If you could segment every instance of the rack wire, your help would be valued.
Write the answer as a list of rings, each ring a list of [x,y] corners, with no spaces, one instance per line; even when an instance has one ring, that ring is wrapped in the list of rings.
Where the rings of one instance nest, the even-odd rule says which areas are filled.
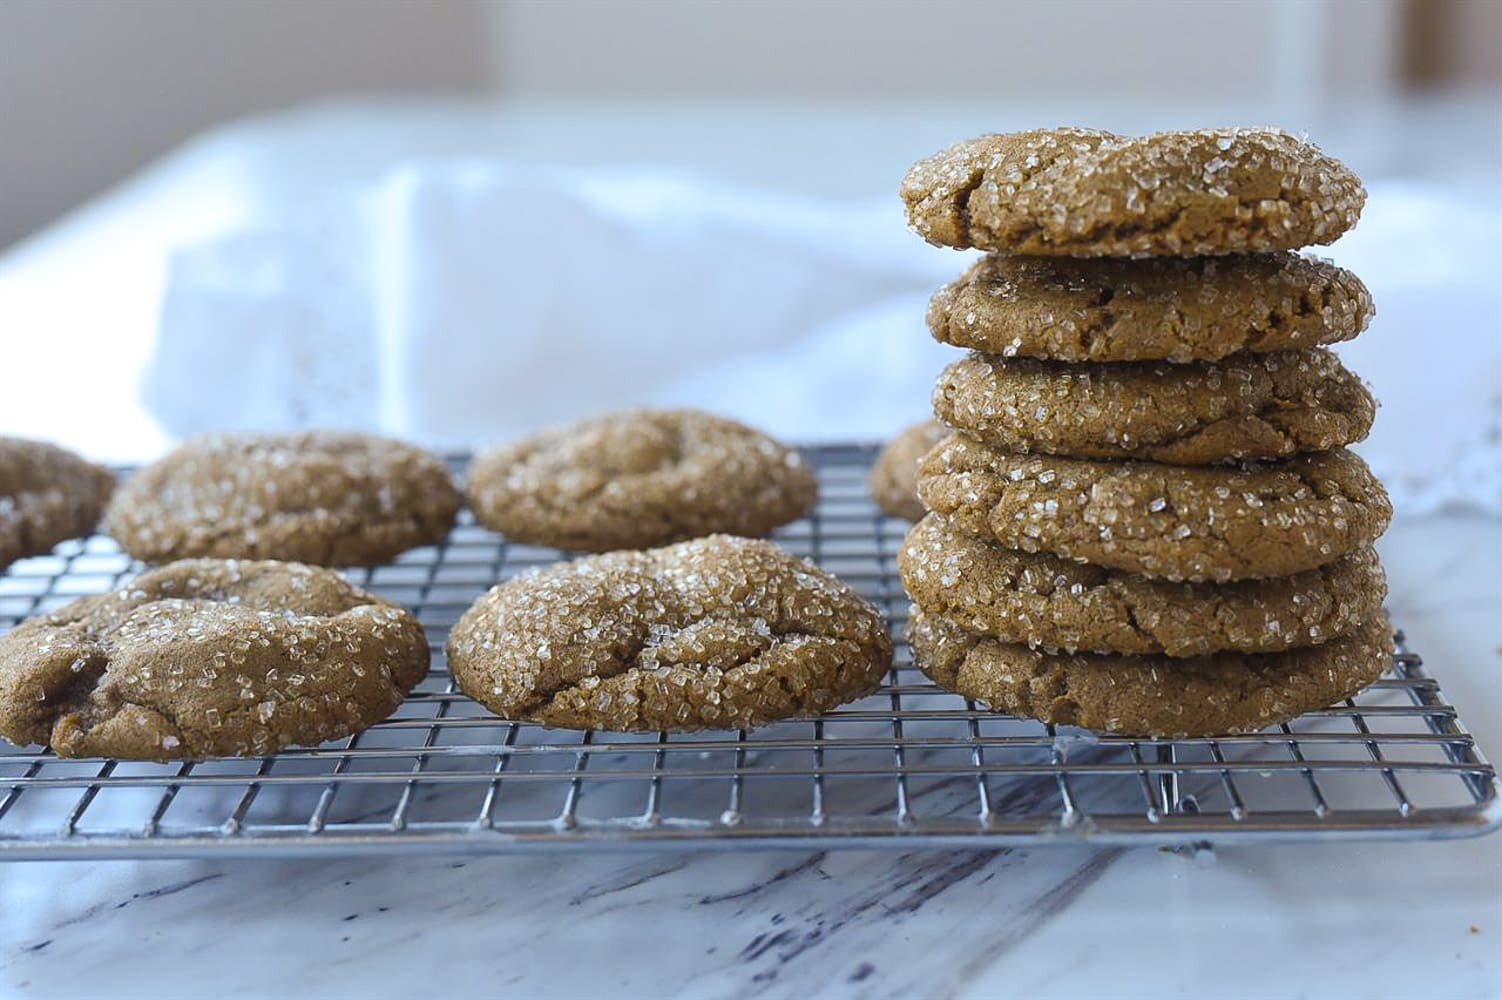
[[[465,514],[442,545],[409,552],[387,567],[350,572],[355,582],[410,607],[427,629],[435,660],[430,676],[391,718],[351,738],[262,758],[164,764],[98,759],[61,760],[38,748],[0,747],[0,859],[301,855],[323,853],[482,852],[651,848],[976,848],[1051,843],[1173,845],[1326,839],[1435,839],[1481,835],[1502,825],[1495,773],[1416,654],[1397,636],[1392,671],[1357,697],[1255,735],[1169,741],[1103,737],[993,713],[933,686],[913,667],[902,643],[887,683],[876,694],[811,720],[786,722],[748,731],[641,734],[566,731],[497,718],[456,691],[443,660],[446,632],[462,611],[494,582],[566,555],[507,541],[476,526]],[[900,640],[908,604],[896,576],[895,554],[907,525],[878,513],[864,490],[874,447],[831,444],[807,450],[821,478],[821,499],[813,515],[776,532],[778,542],[842,577],[887,614]],[[0,580],[0,631],[83,594],[106,591],[139,569],[107,537],[95,536],[16,564]]]

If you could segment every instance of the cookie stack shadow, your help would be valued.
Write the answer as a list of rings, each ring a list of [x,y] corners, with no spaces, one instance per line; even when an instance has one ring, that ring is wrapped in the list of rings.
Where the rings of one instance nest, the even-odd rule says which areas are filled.
[[[1325,346],[1359,335],[1374,314],[1369,293],[1354,275],[1298,249],[1334,240],[1356,222],[1366,194],[1350,170],[1300,139],[1272,130],[1226,129],[1126,138],[1095,131],[1066,129],[979,137],[915,164],[902,185],[910,223],[930,243],[988,253],[933,297],[927,319],[936,339],[973,352],[945,368],[934,389],[935,417],[954,431],[919,461],[917,493],[925,511],[898,556],[902,581],[914,603],[910,637],[915,662],[934,682],[1000,711],[1127,736],[1194,737],[1254,731],[1345,699],[1377,679],[1391,664],[1391,631],[1382,611],[1386,580],[1372,546],[1392,515],[1384,489],[1348,446],[1366,436],[1376,408],[1369,391]]]

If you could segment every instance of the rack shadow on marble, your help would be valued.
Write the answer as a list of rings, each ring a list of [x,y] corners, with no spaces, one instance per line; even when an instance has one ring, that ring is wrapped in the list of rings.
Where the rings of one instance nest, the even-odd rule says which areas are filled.
[[[905,645],[880,692],[814,720],[782,723],[756,730],[681,734],[578,733],[497,719],[455,690],[441,655],[449,625],[491,582],[560,558],[556,551],[509,544],[465,516],[443,545],[408,553],[389,566],[350,573],[353,580],[412,608],[426,627],[435,655],[432,675],[391,719],[349,739],[257,759],[178,764],[58,759],[43,751],[0,746],[0,858],[46,858],[629,849],[986,847],[1045,843],[1168,844],[1334,839],[1431,839],[1480,835],[1502,825],[1495,775],[1436,682],[1398,636],[1392,672],[1357,698],[1257,735],[1171,741],[1104,738],[991,713],[933,686],[910,663]],[[776,533],[778,542],[839,574],[887,613],[899,638],[908,616],[894,561],[906,524],[880,516],[865,493],[874,447],[833,444],[807,450],[821,475],[822,499],[813,515]],[[0,630],[79,595],[107,590],[136,570],[108,538],[96,536],[13,566],[0,580]]]

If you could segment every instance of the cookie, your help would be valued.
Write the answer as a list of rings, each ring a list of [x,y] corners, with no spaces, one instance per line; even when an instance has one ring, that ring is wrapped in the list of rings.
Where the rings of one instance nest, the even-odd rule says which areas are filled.
[[[553,726],[626,731],[744,728],[780,719],[813,715],[873,691],[891,664],[892,646],[887,627],[876,610],[837,578],[765,541],[719,535],[646,551],[620,551],[541,568],[504,582],[479,599],[457,622],[447,644],[449,668],[462,691],[504,718],[529,719]]]
[[[0,436],[0,572],[17,560],[46,553],[61,541],[92,533],[115,485],[113,473],[52,444]]]
[[[720,532],[757,537],[808,512],[818,496],[813,470],[799,453],[738,422],[696,410],[637,410],[604,415],[542,432],[491,451],[475,460],[466,485],[470,503],[480,523],[516,541],[591,552],[659,545]]]
[[[950,518],[952,526],[972,534],[992,535],[1006,547],[1048,553],[1104,567],[1174,580],[1227,582],[1231,580],[1289,575],[1322,566],[1371,544],[1387,527],[1392,511],[1385,490],[1360,458],[1346,450],[1300,455],[1282,462],[1241,467],[1190,467],[1138,461],[1104,462],[1009,454],[957,433],[939,444],[920,463],[918,489],[925,506]]]
[[[952,529],[940,515],[930,514],[911,529],[897,556],[902,585],[917,606],[979,635],[1048,650],[1085,651],[1186,657],[1227,650],[1259,654],[1326,642],[1379,615],[1386,592],[1385,577],[1375,552],[1367,547],[1323,567],[1284,577],[1226,583],[1176,583],[1082,564],[1048,554],[1020,552]]]
[[[1314,257],[1291,253],[1136,260],[986,256],[932,296],[927,313],[928,327],[939,342],[990,353],[1064,361],[1216,361],[1238,352],[1270,352],[1312,347],[1350,340],[1366,329],[1375,312],[1370,292],[1354,274]]]
[[[443,463],[433,455],[403,442],[361,433],[314,431],[276,434],[211,434],[194,438],[128,480],[118,492],[107,513],[107,529],[130,555],[150,564],[188,557],[278,559],[333,566],[380,565],[409,548],[441,542],[454,520],[462,499]]]
[[[1332,242],[1356,223],[1367,195],[1354,173],[1307,142],[1276,129],[1210,129],[1127,137],[1090,129],[1063,128],[981,136],[956,144],[913,165],[900,186],[910,225],[929,243],[962,249],[977,248],[1015,254],[1093,257],[1162,256],[1180,257],[1283,250]]]
[[[972,635],[945,619],[915,610],[910,639],[914,661],[936,684],[1001,712],[1119,735],[1148,738],[1195,738],[1254,732],[1349,698],[1381,677],[1393,664],[1393,635],[1384,617],[1377,616],[1345,636],[1317,646],[1263,654],[1221,653],[1184,659],[1144,656],[1048,653]]]
[[[868,489],[877,506],[891,516],[915,522],[924,515],[924,510],[916,495],[917,465],[922,456],[949,433],[949,429],[931,419],[908,427],[885,445],[876,457],[868,481]]]
[[[1315,349],[1297,352],[1234,355],[1220,362],[1079,364],[975,354],[950,364],[938,378],[933,395],[934,412],[942,422],[1004,451],[1098,459],[1141,459],[1172,464],[1197,465],[1282,458],[1301,452],[1330,450],[1364,439],[1377,409],[1369,390],[1328,351]]]
[[[111,594],[81,598],[48,615],[28,620],[0,638],[0,734],[15,744],[47,744],[61,757],[96,756],[153,760],[263,755],[293,744],[311,745],[357,732],[388,716],[428,671],[429,649],[422,629],[410,613],[351,585],[335,571],[293,563],[197,559],[176,562],[144,573]]]

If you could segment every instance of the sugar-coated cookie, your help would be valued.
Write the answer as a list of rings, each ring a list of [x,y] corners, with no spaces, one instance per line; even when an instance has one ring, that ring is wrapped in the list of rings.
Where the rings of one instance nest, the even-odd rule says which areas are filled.
[[[1049,258],[987,255],[933,295],[927,311],[927,324],[937,341],[993,354],[1079,362],[1219,360],[1235,353],[1283,351],[1348,341],[1366,329],[1375,312],[1370,292],[1354,274],[1310,255],[1279,253],[1146,260]]]
[[[1226,652],[1184,659],[1150,656],[1050,653],[971,634],[947,619],[915,610],[910,635],[914,663],[939,685],[1001,712],[1118,735],[1159,738],[1195,738],[1254,732],[1348,698],[1379,679],[1393,664],[1393,634],[1385,618],[1380,615],[1345,636],[1321,645],[1253,655]]]
[[[1284,250],[1332,242],[1356,223],[1367,196],[1356,174],[1309,143],[1275,128],[1228,128],[1158,133],[1132,138],[1092,129],[1062,128],[983,136],[960,142],[913,165],[900,185],[910,224],[930,243],[957,248],[977,248],[1015,254],[1098,257],[1193,256]]]
[[[0,571],[22,558],[44,554],[61,541],[89,534],[94,530],[115,485],[113,473],[53,444],[0,436]]]
[[[800,453],[741,423],[698,410],[634,410],[604,415],[544,431],[478,456],[470,470],[466,493],[480,523],[516,541],[584,551],[650,547],[718,532],[757,537],[808,512],[818,496],[815,474]]]
[[[467,611],[452,630],[447,647],[449,668],[462,691],[503,717],[534,720],[552,726],[626,731],[743,728],[785,718],[813,715],[872,692],[891,664],[892,646],[887,626],[876,610],[839,579],[766,541],[718,535],[646,551],[618,551],[534,570],[496,586]]]
[[[949,429],[932,419],[908,427],[885,445],[877,456],[868,480],[868,489],[877,506],[889,515],[915,522],[923,516],[924,510],[916,494],[916,479],[918,462],[925,453],[949,433]]]
[[[410,613],[352,585],[334,570],[285,562],[192,559],[149,570],[112,593],[81,598],[49,614],[28,620],[0,638],[0,734],[15,744],[48,744],[59,757],[97,756],[157,760],[269,754],[286,746],[315,744],[357,732],[388,716],[429,670],[429,649],[423,630]]]
[[[333,566],[379,565],[408,549],[441,541],[453,523],[462,499],[443,462],[426,451],[392,439],[354,432],[313,431],[275,434],[221,433],[196,437],[129,479],[117,493],[107,513],[107,529],[130,555],[150,564],[191,557],[278,559]]]
[[[955,529],[994,537],[1005,547],[1052,554],[1100,566],[1174,580],[1216,581],[1282,576],[1325,565],[1372,544],[1386,528],[1393,512],[1385,490],[1359,456],[1343,449],[1243,467],[1192,467],[1140,461],[1110,462],[1011,454],[956,433],[927,454],[919,469],[919,493],[927,507],[948,517]]]
[[[1332,450],[1365,439],[1377,407],[1367,387],[1326,350],[1309,351],[1235,355],[1216,363],[1066,363],[975,354],[952,363],[940,375],[933,394],[934,411],[943,423],[1005,451],[1096,459],[1138,459],[1182,465],[1202,465],[1285,458],[1296,453]]]
[[[1045,553],[1030,553],[1002,547],[999,543],[952,529],[940,515],[930,514],[911,529],[897,557],[903,587],[921,609],[946,618],[979,635],[1051,650],[1192,656],[1225,650],[1260,653],[1323,643],[1348,632],[1379,614],[1386,594],[1385,576],[1373,549],[1361,549],[1326,566],[1282,577],[1222,583],[1174,582],[1088,565]]]

